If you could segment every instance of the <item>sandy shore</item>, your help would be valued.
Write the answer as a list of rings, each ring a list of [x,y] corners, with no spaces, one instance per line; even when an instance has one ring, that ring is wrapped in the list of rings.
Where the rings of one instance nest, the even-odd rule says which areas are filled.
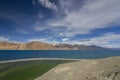
[[[82,59],[75,59],[63,58],[29,58],[27,59],[23,59],[11,60],[4,61],[0,61],[0,65],[2,63],[6,63],[19,62],[28,61],[32,61],[45,60],[64,60],[77,61]]]

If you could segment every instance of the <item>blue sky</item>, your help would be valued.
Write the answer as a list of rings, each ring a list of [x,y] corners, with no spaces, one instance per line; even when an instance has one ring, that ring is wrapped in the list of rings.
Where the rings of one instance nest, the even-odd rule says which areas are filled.
[[[104,47],[115,48],[120,48],[120,0],[0,0],[0,41],[19,42],[23,42],[38,41],[52,43],[69,43],[74,44],[95,45]]]

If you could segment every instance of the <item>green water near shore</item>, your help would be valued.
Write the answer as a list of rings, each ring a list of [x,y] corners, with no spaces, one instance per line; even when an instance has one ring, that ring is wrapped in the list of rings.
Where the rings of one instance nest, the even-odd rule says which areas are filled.
[[[37,77],[43,74],[59,64],[66,62],[67,61],[32,61],[28,62],[22,62],[12,63],[8,63],[0,64],[0,80],[33,80]]]

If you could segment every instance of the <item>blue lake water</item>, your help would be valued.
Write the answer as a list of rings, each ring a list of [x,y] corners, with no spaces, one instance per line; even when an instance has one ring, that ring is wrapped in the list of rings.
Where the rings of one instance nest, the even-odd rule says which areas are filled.
[[[22,50],[24,51],[16,50],[0,50],[0,61],[7,60],[23,59],[30,58],[67,58],[82,59],[92,59],[103,58],[107,57],[120,56],[120,50],[92,50],[94,51],[90,50]]]

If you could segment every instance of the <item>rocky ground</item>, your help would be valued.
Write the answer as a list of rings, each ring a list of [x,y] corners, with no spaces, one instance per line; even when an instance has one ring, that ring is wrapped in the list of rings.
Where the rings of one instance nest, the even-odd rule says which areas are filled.
[[[36,80],[120,80],[120,57],[115,57],[111,58],[102,59],[94,60],[81,60],[76,62],[61,64],[57,66],[43,75],[35,79]]]

